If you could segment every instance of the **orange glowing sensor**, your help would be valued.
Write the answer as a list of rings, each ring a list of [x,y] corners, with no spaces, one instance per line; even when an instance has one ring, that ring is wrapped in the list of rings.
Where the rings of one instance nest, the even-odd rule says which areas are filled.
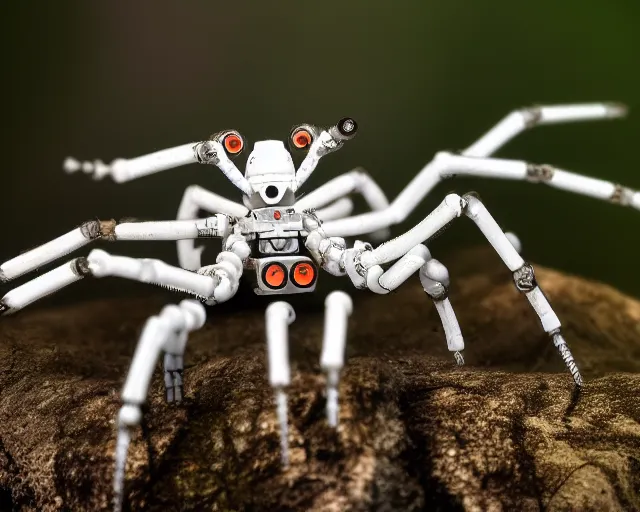
[[[303,149],[307,147],[311,144],[312,140],[312,135],[306,129],[301,129],[297,131],[292,135],[292,141],[295,147],[299,149]]]
[[[268,265],[263,272],[263,278],[265,283],[270,287],[275,289],[283,287],[286,283],[286,270],[282,264],[278,263],[273,263]]]
[[[243,147],[243,141],[241,137],[236,134],[232,134],[227,135],[224,139],[224,146],[226,151],[230,154],[237,154],[242,151]]]
[[[307,287],[313,284],[316,276],[316,270],[311,264],[307,263],[298,263],[293,267],[292,272],[292,279],[295,284],[301,287]]]

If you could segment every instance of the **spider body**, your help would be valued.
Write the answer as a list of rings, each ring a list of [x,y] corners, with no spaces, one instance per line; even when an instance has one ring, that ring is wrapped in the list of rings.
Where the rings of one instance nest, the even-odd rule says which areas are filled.
[[[251,249],[251,255],[245,262],[245,269],[255,270],[255,293],[261,295],[285,295],[311,292],[315,290],[318,277],[318,267],[315,261],[309,257],[305,245],[303,215],[290,207],[266,207],[250,211],[249,216],[237,221],[238,230],[247,240]]]

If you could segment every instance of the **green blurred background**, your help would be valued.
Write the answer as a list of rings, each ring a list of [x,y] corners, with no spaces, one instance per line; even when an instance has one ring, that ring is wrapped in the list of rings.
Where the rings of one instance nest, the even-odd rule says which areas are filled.
[[[192,165],[120,185],[62,173],[61,163],[68,154],[82,159],[130,157],[201,139],[222,128],[236,128],[250,140],[286,137],[291,126],[303,121],[326,126],[347,115],[359,120],[360,135],[340,152],[323,160],[305,190],[359,165],[366,167],[392,199],[438,149],[463,149],[513,108],[535,104],[608,100],[626,102],[632,109],[628,120],[543,127],[523,134],[497,155],[553,165],[640,189],[640,29],[640,2],[629,0],[452,1],[234,2],[144,1],[130,2],[5,2],[1,19],[4,78],[3,110],[8,113],[3,147],[0,257],[3,261],[28,248],[48,240],[93,217],[173,219],[185,187],[193,182],[234,199],[238,193],[215,168]],[[450,191],[477,190],[502,226],[519,234],[529,260],[606,282],[640,298],[640,212],[532,184],[460,178],[440,185],[405,225],[394,228],[397,234],[423,218]],[[471,223],[462,221],[431,245],[432,251],[446,263],[446,252],[484,242]],[[177,260],[173,243],[109,245],[112,252]],[[114,282],[79,289],[83,295],[124,293],[131,289]]]

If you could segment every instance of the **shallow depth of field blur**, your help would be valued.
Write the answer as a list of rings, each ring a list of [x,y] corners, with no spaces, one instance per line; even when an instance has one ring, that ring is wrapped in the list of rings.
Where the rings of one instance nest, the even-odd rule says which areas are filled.
[[[392,200],[438,149],[462,150],[513,108],[535,104],[608,100],[625,102],[632,108],[627,120],[542,127],[523,134],[497,154],[547,164],[640,188],[640,2],[580,0],[521,2],[506,0],[299,2],[180,2],[147,0],[135,2],[14,2],[3,7],[2,17],[4,137],[2,151],[0,216],[1,220],[1,261],[64,233],[89,218],[174,219],[184,188],[193,182],[239,201],[239,194],[214,167],[187,166],[119,185],[108,179],[98,183],[81,174],[65,175],[60,165],[68,154],[83,159],[131,157],[201,139],[224,128],[235,128],[251,141],[267,138],[286,138],[292,125],[303,121],[326,126],[348,115],[360,122],[359,136],[338,152],[322,160],[305,191],[357,166],[366,167]],[[603,281],[640,298],[640,212],[530,183],[458,178],[440,184],[404,225],[393,228],[396,234],[420,221],[449,192],[477,191],[501,225],[519,234],[528,260]],[[466,246],[485,242],[469,220],[460,220],[430,246],[436,257]],[[113,243],[105,248],[114,253],[163,258],[176,264],[174,243]],[[85,298],[128,290],[113,279],[107,283],[82,283],[73,288]]]

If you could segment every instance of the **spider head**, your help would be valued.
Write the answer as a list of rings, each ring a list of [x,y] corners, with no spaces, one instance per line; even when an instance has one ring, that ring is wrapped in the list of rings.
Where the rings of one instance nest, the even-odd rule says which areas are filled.
[[[254,148],[248,158],[245,171],[245,176],[256,193],[250,199],[251,203],[263,203],[270,206],[277,205],[292,205],[294,198],[293,191],[295,184],[296,170],[291,155],[282,141],[272,140],[255,142]]]

